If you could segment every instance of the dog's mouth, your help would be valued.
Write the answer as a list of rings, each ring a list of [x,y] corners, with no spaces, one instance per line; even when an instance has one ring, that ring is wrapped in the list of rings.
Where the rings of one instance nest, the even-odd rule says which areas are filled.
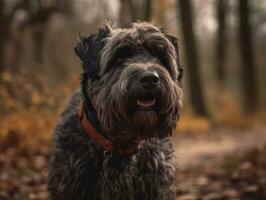
[[[156,101],[155,97],[154,99],[147,99],[137,100],[137,102],[136,103],[138,108],[151,108],[155,105]]]
[[[138,98],[135,103],[137,111],[147,111],[154,110],[156,102],[156,98],[152,95],[151,94],[147,94],[145,95],[144,95]]]

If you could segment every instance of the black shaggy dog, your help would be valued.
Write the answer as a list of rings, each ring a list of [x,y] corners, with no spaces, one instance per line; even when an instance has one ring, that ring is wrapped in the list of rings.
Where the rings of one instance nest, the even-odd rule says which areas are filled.
[[[49,172],[49,189],[53,200],[118,200],[122,199],[131,200],[135,199],[144,200],[170,200],[175,199],[176,160],[174,154],[174,150],[170,137],[175,129],[182,101],[181,78],[182,80],[183,69],[179,62],[178,49],[176,38],[167,34],[162,30],[148,23],[134,23],[131,28],[125,29],[115,28],[107,24],[102,25],[96,34],[81,38],[75,50],[82,62],[83,68],[81,83],[81,92],[75,94],[64,112],[55,130],[54,139],[54,145]]]

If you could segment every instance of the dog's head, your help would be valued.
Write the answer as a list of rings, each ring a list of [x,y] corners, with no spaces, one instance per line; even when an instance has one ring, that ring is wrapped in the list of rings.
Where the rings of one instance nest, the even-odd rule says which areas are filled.
[[[81,38],[75,50],[82,62],[84,71],[82,89],[85,98],[90,98],[97,113],[97,116],[102,126],[112,139],[119,142],[138,141],[144,139],[155,137],[163,137],[171,135],[176,126],[182,101],[181,81],[183,74],[183,69],[179,62],[178,47],[176,38],[167,34],[162,30],[148,23],[133,23],[132,28],[125,29],[114,28],[107,24],[102,25],[97,33],[88,37]]]

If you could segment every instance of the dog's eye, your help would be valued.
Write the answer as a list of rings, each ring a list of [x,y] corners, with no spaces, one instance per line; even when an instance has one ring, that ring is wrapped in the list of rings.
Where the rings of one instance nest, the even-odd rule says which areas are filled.
[[[117,63],[121,63],[125,60],[124,59],[119,57],[114,61]]]
[[[165,50],[164,46],[159,46],[162,48],[155,48],[150,50],[151,55],[159,59],[163,66],[169,71],[171,71],[171,67],[169,59],[169,57],[166,50]]]
[[[159,59],[163,65],[167,68],[169,68],[169,63],[170,65],[167,52],[167,49],[164,43],[160,41],[158,41],[148,44],[147,45],[148,50],[152,56],[153,56]]]
[[[120,47],[116,50],[116,51],[112,59],[112,63],[118,63],[123,62],[125,58],[128,58],[132,56],[133,54],[133,48],[129,45],[124,45]]]
[[[113,53],[112,57],[108,63],[108,65],[105,71],[105,72],[109,71],[112,67],[113,66],[123,66],[122,63],[126,60],[124,59],[129,58],[133,56],[133,47],[129,44],[125,43],[127,44],[118,45],[117,47],[114,47],[114,55]]]

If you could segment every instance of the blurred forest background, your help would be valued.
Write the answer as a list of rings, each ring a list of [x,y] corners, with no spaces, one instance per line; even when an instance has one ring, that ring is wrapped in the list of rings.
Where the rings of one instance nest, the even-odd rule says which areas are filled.
[[[181,59],[185,69],[184,92],[184,107],[175,138],[177,146],[177,153],[181,160],[180,188],[177,192],[179,199],[187,200],[200,199],[266,199],[266,161],[265,157],[266,151],[266,85],[265,81],[266,69],[266,0],[260,0],[74,0],[0,0],[0,170],[0,199],[49,199],[46,188],[47,162],[49,156],[51,135],[60,113],[69,97],[79,86],[80,63],[73,50],[80,35],[86,35],[97,30],[98,26],[108,19],[114,22],[117,26],[128,27],[134,21],[149,21],[176,36],[179,40]],[[213,171],[212,165],[217,165],[217,157],[221,157],[220,168]],[[191,169],[192,161],[199,161],[193,164],[196,168]],[[243,147],[249,147],[242,151]]]

